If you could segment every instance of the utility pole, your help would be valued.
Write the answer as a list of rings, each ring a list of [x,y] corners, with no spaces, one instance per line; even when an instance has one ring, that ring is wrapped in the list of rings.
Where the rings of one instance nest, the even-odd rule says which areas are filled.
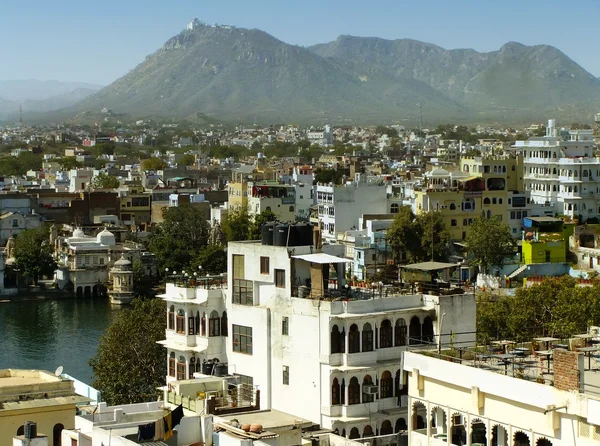
[[[418,103],[419,109],[419,129],[421,133],[423,129],[423,122],[422,107],[422,103],[420,102]]]
[[[22,105],[20,105],[19,108],[19,118],[20,126],[22,129],[23,125],[23,121],[22,110]]]

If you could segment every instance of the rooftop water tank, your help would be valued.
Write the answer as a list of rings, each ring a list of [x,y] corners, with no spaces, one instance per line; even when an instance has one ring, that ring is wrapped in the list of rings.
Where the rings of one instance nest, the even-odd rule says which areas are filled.
[[[27,439],[33,439],[37,438],[37,426],[35,422],[31,421],[26,421],[24,424],[24,437]]]
[[[272,246],[274,241],[274,231],[276,223],[272,222],[268,222],[264,224],[263,225],[261,229],[261,234],[262,244],[265,245]]]
[[[223,377],[228,375],[228,367],[226,363],[217,363],[219,364],[215,364],[213,370],[213,374],[214,376]]]

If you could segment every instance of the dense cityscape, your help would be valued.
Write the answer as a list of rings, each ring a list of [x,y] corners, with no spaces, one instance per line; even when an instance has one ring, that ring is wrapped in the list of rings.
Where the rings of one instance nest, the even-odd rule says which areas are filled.
[[[509,42],[496,52],[445,49],[421,42],[341,36],[334,42],[303,47],[286,44],[259,30],[193,21],[138,66],[110,85],[46,83],[50,95],[25,98],[41,85],[36,81],[0,82],[0,446],[124,446],[137,444],[179,446],[443,446],[596,446],[600,441],[600,115],[598,80],[570,59],[548,67],[539,61],[558,50]],[[451,83],[423,74],[436,57],[453,70]],[[524,65],[535,58],[543,80],[514,76],[510,67]],[[533,97],[550,84],[572,88],[578,95],[546,94],[543,100]],[[205,90],[174,71],[184,60]],[[415,65],[410,82],[395,59],[400,54]],[[295,73],[311,74],[304,83],[289,75],[289,59]],[[298,91],[290,92],[288,80],[298,83]],[[501,74],[510,89],[489,73]],[[451,89],[465,81],[461,94]],[[278,81],[263,81],[267,72]]]

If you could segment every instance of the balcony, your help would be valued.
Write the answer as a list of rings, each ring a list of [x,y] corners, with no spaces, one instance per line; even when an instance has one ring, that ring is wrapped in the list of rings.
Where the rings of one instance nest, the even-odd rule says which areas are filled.
[[[378,352],[381,350],[375,350],[370,352],[364,352],[345,354],[343,356],[344,362],[346,366],[366,366],[376,364],[378,357]]]

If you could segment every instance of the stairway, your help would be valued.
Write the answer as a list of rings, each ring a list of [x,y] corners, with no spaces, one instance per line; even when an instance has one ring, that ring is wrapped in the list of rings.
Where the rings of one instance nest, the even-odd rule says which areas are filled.
[[[527,269],[528,264],[524,264],[517,269],[506,278],[511,279],[512,279],[518,276]]]

